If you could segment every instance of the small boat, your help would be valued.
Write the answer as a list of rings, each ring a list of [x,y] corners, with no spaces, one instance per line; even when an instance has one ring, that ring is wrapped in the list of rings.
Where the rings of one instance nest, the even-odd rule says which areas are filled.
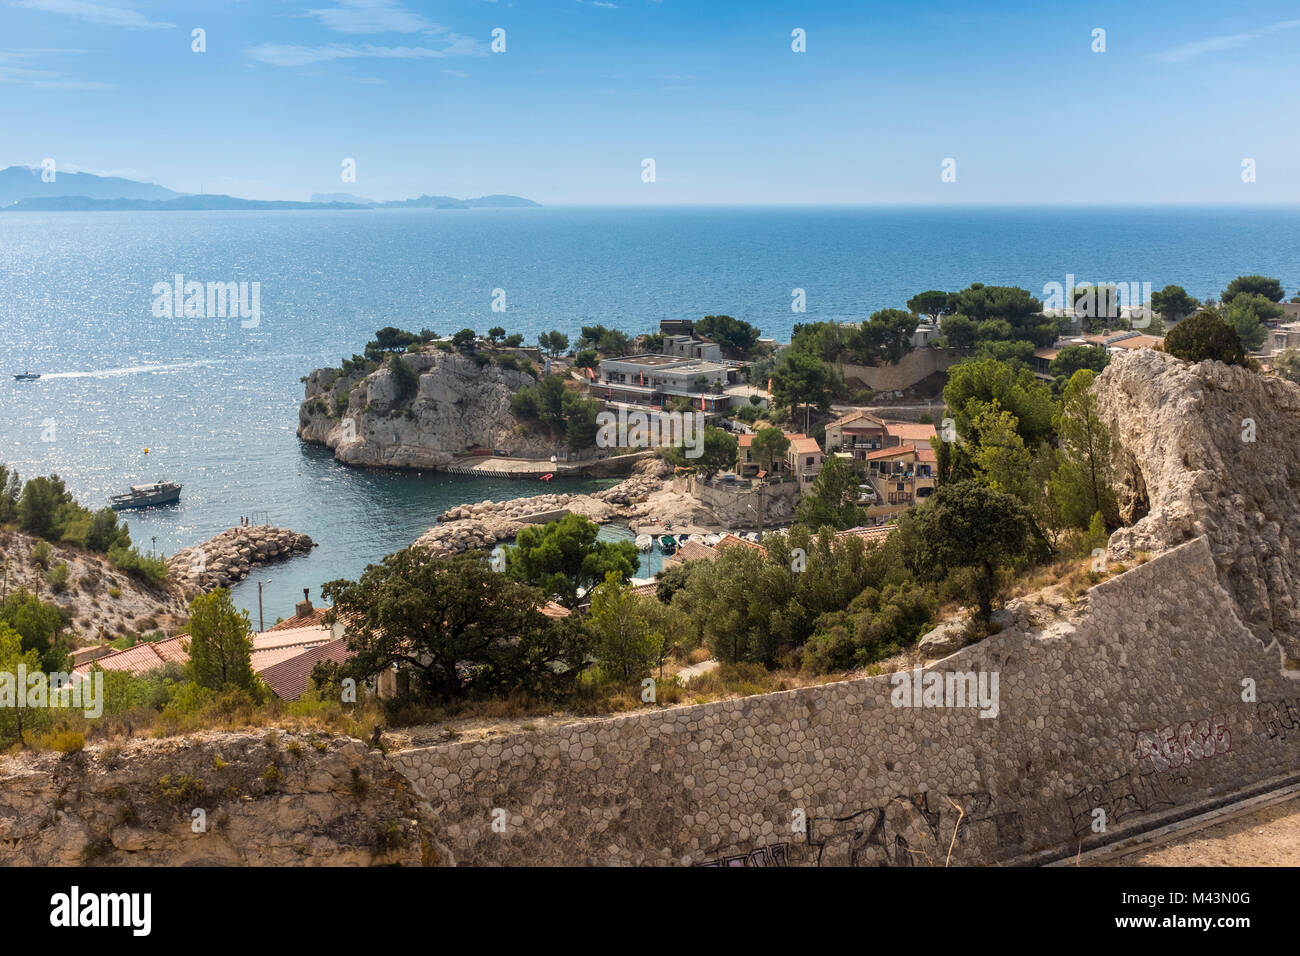
[[[641,534],[636,536],[635,543],[639,551],[646,552],[650,551],[653,545],[653,538],[647,534]]]
[[[687,538],[688,541],[700,544],[705,544],[706,542],[704,536],[698,533],[692,533]]]
[[[540,481],[548,482],[554,477],[552,472],[544,475],[540,476]]]
[[[23,373],[15,373],[13,376],[16,381],[27,381],[36,380],[41,377],[40,373],[34,373],[30,371],[27,371]]]
[[[707,546],[714,547],[721,541],[721,536],[715,533],[709,533],[704,536],[704,542]]]
[[[109,500],[112,508],[116,510],[139,508],[175,503],[179,501],[182,485],[174,482],[165,481],[149,484],[132,486],[127,493],[111,496]]]
[[[658,542],[662,553],[668,555],[675,553],[677,546],[677,541],[670,535],[666,534],[659,537]]]
[[[759,543],[760,539],[758,533],[754,532],[747,532],[744,537],[748,541],[755,544]]]

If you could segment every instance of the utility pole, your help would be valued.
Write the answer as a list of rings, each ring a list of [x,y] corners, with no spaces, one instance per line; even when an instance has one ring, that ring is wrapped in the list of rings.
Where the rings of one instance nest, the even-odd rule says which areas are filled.
[[[272,579],[267,579],[265,582],[261,581],[258,582],[259,608],[259,632],[265,632],[263,610],[263,586],[272,583]]]

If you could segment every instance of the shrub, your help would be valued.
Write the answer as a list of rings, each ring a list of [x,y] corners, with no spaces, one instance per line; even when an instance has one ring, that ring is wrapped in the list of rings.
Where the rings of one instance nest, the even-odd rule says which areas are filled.
[[[65,754],[69,754],[83,751],[85,744],[84,734],[71,731],[63,731],[55,735],[52,739],[50,745],[52,749]]]
[[[68,566],[65,562],[62,562],[49,570],[46,575],[46,581],[52,592],[56,594],[60,594],[67,590],[68,586],[70,572]]]
[[[30,556],[32,564],[44,570],[48,570],[50,566],[52,552],[49,544],[44,541],[37,541],[31,549]]]
[[[1208,310],[1202,310],[1179,324],[1165,336],[1164,346],[1167,353],[1193,363],[1213,359],[1229,364],[1246,365],[1244,348],[1237,331],[1215,312]]]
[[[135,548],[118,545],[111,548],[108,554],[110,562],[115,568],[152,585],[160,585],[167,580],[167,566],[161,558],[148,557]],[[120,594],[113,594],[114,589],[110,589],[110,594],[116,598]]]

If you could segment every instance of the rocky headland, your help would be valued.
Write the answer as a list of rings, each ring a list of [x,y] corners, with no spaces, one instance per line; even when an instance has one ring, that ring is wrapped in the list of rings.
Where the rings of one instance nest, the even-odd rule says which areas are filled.
[[[385,365],[368,372],[364,370],[316,369],[306,379],[305,398],[300,407],[298,437],[330,447],[336,459],[345,464],[370,467],[435,469],[453,464],[457,456],[476,448],[503,449],[512,457],[547,460],[557,452],[557,442],[547,435],[528,430],[511,412],[511,400],[521,388],[537,384],[535,375],[523,370],[505,367],[489,359],[485,365],[463,352],[429,348],[399,356],[416,377],[416,386],[405,391],[394,370]]]
[[[316,545],[309,536],[285,528],[266,525],[231,527],[203,543],[183,549],[167,559],[169,577],[174,580],[188,598],[222,587],[228,587],[246,577],[253,568],[271,561],[310,551]]]

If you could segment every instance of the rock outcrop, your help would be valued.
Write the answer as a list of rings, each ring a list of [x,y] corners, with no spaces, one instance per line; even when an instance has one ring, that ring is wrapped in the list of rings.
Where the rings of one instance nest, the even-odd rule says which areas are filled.
[[[439,516],[439,523],[415,541],[416,546],[430,548],[435,554],[444,555],[493,546],[500,542],[512,539],[526,522],[525,518],[540,516],[554,521],[566,512],[580,514],[598,523],[635,514],[637,505],[643,503],[662,486],[662,480],[652,472],[633,476],[612,487],[593,494],[546,494],[500,502],[487,501],[450,508]]]
[[[408,781],[397,773],[384,755],[347,736],[266,732],[203,733],[192,737],[99,746],[68,754],[24,754],[0,764],[0,865],[271,865],[449,865],[455,862],[430,829],[436,819]]]
[[[513,457],[547,459],[556,452],[556,443],[547,436],[527,432],[511,412],[511,399],[522,388],[537,383],[533,375],[492,363],[481,365],[468,355],[434,349],[401,356],[402,361],[419,376],[415,393],[404,397],[394,371],[384,366],[370,373],[354,372],[346,376],[339,369],[319,369],[308,375],[304,402],[300,407],[298,436],[331,447],[337,460],[350,465],[403,468],[437,468],[451,464],[456,455],[477,447],[506,450]]]
[[[182,588],[187,598],[238,582],[248,575],[251,569],[270,561],[309,551],[316,545],[308,535],[298,533],[286,528],[265,525],[232,527],[201,544],[183,549],[167,559],[169,575]]]
[[[1300,662],[1300,560],[1295,549],[1300,540],[1300,387],[1281,379],[1213,361],[1189,364],[1159,351],[1139,350],[1116,357],[1095,383],[1101,413],[1110,430],[1124,527],[1110,537],[1110,551],[1123,558],[1139,551],[1161,551],[1205,533],[1223,589],[1234,598],[1241,620],[1267,645],[1278,639],[1288,660]]]

